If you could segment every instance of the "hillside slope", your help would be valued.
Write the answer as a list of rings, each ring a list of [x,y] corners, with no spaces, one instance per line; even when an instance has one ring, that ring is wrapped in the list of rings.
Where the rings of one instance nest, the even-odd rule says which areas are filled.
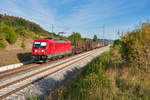
[[[16,63],[17,63],[29,60],[31,59],[31,52],[32,44],[34,39],[49,38],[53,36],[51,35],[55,36],[55,34],[47,31],[40,27],[41,26],[35,23],[19,17],[17,17],[5,15],[0,14],[0,62],[1,60],[0,65],[1,66]]]
[[[33,22],[27,20],[20,17],[17,17],[5,15],[0,14],[0,25],[7,25],[12,27],[17,28],[21,27],[27,30],[29,30],[36,33],[50,33],[39,26],[39,25]]]

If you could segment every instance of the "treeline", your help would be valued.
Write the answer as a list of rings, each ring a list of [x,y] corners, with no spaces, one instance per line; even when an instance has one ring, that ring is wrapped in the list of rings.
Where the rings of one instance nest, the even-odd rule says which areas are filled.
[[[24,28],[24,29],[32,31],[36,33],[49,33],[47,31],[42,28],[37,24],[33,22],[23,19],[25,18],[11,16],[5,15],[0,14],[0,25],[7,25],[13,27],[17,29],[20,28]]]
[[[6,15],[4,15],[0,14],[0,49],[4,49],[6,48],[8,44],[13,44],[18,40],[16,39],[21,38],[22,41],[21,46],[24,50],[25,48],[25,42],[24,44],[25,39],[30,38],[34,40],[35,39],[40,39],[42,37],[48,37],[57,36],[53,33],[51,33],[47,31],[42,28],[37,24],[30,21],[26,20],[23,18],[17,17]]]
[[[83,38],[80,33],[76,32],[73,32],[68,38],[74,46],[75,45],[76,45],[84,43],[91,41],[92,42],[93,41],[94,42],[98,42],[98,37],[95,35],[94,34],[93,40],[87,38]]]

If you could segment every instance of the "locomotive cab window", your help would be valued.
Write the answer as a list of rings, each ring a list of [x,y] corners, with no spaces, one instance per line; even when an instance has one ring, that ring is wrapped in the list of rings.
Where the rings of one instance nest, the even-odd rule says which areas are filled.
[[[39,49],[40,47],[40,42],[34,42],[34,48]]]
[[[47,45],[47,42],[41,42],[40,49],[45,49]]]
[[[34,48],[37,49],[45,49],[47,45],[47,42],[35,42],[34,44]]]

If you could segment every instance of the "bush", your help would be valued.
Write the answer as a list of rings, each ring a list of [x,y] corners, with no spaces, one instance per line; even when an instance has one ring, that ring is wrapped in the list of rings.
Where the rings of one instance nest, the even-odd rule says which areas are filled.
[[[5,34],[5,39],[11,44],[13,44],[17,41],[17,37],[16,33],[15,33],[13,28],[11,27],[5,26],[3,30],[3,31]]]
[[[37,35],[33,36],[33,38],[34,40],[39,39],[41,39],[40,35]]]
[[[0,36],[0,49],[5,49],[7,46],[4,36]]]
[[[0,34],[5,36],[5,38],[10,44],[14,44],[17,40],[17,36],[13,28],[8,26],[0,26]]]
[[[21,46],[23,49],[26,49],[26,45],[25,45],[24,41],[22,41]]]
[[[115,40],[114,39],[113,47],[115,47],[117,45],[121,45],[121,40],[119,39]]]
[[[15,32],[19,35],[24,36],[25,34],[25,28],[22,26],[18,26],[17,28],[16,26]]]
[[[121,52],[123,57],[124,58],[128,61],[134,66],[136,66],[141,69],[143,70],[147,70],[147,72],[150,67],[150,24],[146,26],[145,26],[138,30],[132,31],[134,32],[129,32],[128,34],[123,37],[122,38],[122,48]]]

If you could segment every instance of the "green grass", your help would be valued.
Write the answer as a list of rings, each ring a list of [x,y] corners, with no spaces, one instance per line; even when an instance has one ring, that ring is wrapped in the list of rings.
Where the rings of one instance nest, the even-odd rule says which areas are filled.
[[[118,51],[114,50],[114,48],[111,48],[109,52],[103,54],[86,66],[86,69],[78,75],[76,79],[70,83],[69,83],[66,85],[67,87],[64,91],[63,95],[65,100],[149,100],[150,98],[150,89],[149,84],[150,86],[150,80],[147,80],[144,76],[140,75],[142,74],[132,67],[128,66],[128,64],[120,58]],[[145,73],[144,75],[149,75],[149,73]],[[137,73],[133,73],[133,69],[135,72]],[[139,79],[142,78],[142,80]]]

